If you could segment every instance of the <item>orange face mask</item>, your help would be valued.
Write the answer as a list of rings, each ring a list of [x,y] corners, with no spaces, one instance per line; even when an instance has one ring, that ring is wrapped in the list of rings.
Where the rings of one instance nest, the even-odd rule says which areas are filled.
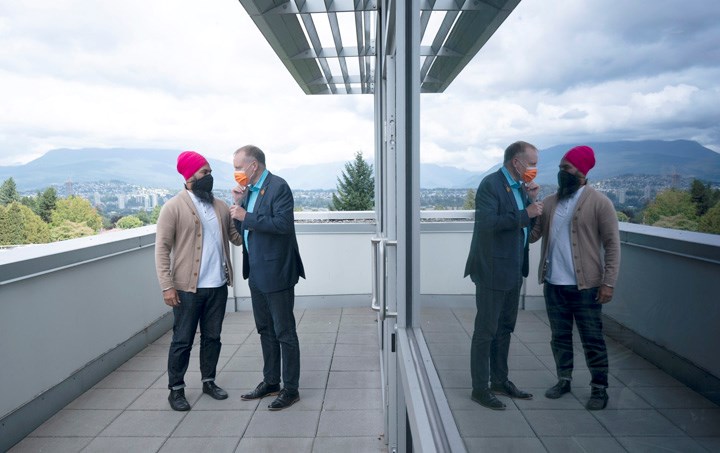
[[[248,185],[249,181],[249,179],[245,171],[235,171],[234,174],[234,178],[235,180],[239,185],[244,187]]]
[[[537,175],[537,168],[535,167],[528,167],[524,173],[523,172],[522,178],[523,180],[526,184],[532,181]]]

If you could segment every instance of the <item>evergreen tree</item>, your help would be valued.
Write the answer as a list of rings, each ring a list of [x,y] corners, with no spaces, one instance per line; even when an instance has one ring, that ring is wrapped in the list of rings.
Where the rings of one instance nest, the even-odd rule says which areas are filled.
[[[372,210],[374,206],[374,184],[373,167],[364,160],[360,150],[355,155],[355,160],[345,163],[345,169],[340,177],[338,177],[337,190],[337,194],[333,194],[330,209],[341,211],[357,211]]]
[[[52,211],[55,210],[57,202],[57,193],[54,187],[50,187],[38,194],[36,202],[36,207],[35,211],[46,223],[50,223],[52,220]]]
[[[44,243],[50,242],[50,230],[47,224],[28,207],[20,203],[14,202],[1,209],[0,214],[0,244],[5,245],[14,245]]]
[[[697,179],[693,179],[690,190],[691,198],[696,207],[696,213],[698,217],[702,216],[711,208],[715,205],[720,197],[720,190],[713,190],[708,182],[706,185]]]
[[[16,183],[12,177],[6,179],[0,187],[0,205],[4,206],[14,202],[20,202],[20,197],[17,191]]]
[[[688,221],[697,222],[696,212],[696,208],[692,201],[690,192],[682,191],[675,189],[671,189],[659,193],[653,201],[648,205],[643,214],[643,223],[647,225],[653,225],[664,217],[669,218],[673,218],[672,223],[678,223],[681,219],[674,217],[679,215]],[[686,222],[682,225],[689,225]]]
[[[88,200],[77,196],[71,196],[67,198],[58,200],[55,209],[51,215],[53,227],[57,228],[63,225],[66,220],[76,224],[83,224],[90,228],[95,234],[99,231],[102,225],[102,218]]]
[[[97,232],[84,223],[73,222],[69,220],[64,220],[59,223],[51,225],[51,239],[53,242],[93,235]]]
[[[14,203],[7,206],[0,205],[0,245],[19,245],[23,243],[22,224],[22,216],[19,209],[13,209]]]
[[[470,189],[468,189],[463,205],[462,209],[467,210],[474,210],[475,208],[475,198],[476,194],[474,190]]]
[[[156,224],[160,213],[161,207],[160,205],[156,205],[150,215],[150,224]]]
[[[700,218],[699,223],[699,231],[707,233],[720,234],[720,201],[711,208]]]

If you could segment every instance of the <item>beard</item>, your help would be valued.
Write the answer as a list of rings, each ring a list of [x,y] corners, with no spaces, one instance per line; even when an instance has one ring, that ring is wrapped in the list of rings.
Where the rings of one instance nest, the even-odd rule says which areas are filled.
[[[214,200],[214,195],[211,191],[207,191],[195,189],[190,190],[201,202],[212,205]]]
[[[573,195],[580,189],[581,185],[580,179],[576,176],[569,173],[561,170],[558,174],[558,183],[559,187],[557,192],[558,200],[562,200],[570,198]]]

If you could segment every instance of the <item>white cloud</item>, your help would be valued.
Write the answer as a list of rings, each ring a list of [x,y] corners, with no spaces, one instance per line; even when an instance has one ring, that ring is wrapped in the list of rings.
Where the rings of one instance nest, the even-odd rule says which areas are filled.
[[[4,2],[0,7],[0,166],[28,161],[55,147],[133,147],[195,149],[228,162],[233,149],[250,142],[264,149],[273,168],[349,160],[360,149],[368,158],[373,156],[373,103],[371,95],[341,96],[305,96],[237,1],[199,2],[192,0],[129,0],[122,2],[88,2],[84,0],[38,0],[31,2]],[[501,161],[505,146],[520,139],[545,147],[567,142],[646,138],[665,139],[688,138],[720,150],[720,51],[720,3],[676,0],[586,0],[523,1],[445,93],[421,97],[421,160],[481,171]]]

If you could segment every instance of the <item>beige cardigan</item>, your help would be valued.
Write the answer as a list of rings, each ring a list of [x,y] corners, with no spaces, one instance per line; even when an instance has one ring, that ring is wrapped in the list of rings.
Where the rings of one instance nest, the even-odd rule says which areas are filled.
[[[162,208],[157,223],[155,249],[156,272],[162,291],[173,287],[177,290],[196,293],[202,248],[202,222],[198,216],[194,203],[187,191],[183,190],[167,202]],[[230,259],[229,241],[238,246],[242,244],[242,237],[236,229],[228,208],[227,204],[221,200],[215,199],[213,205],[219,224],[223,239],[223,250],[224,258],[228,268],[228,285],[233,286],[233,271]]]
[[[572,247],[578,289],[594,288],[603,285],[614,287],[618,276],[620,261],[620,242],[617,215],[611,201],[606,196],[586,185],[574,210],[571,227]],[[546,270],[545,264],[550,240],[550,228],[557,204],[557,195],[553,194],[544,199],[543,214],[539,217],[531,234],[530,241],[535,242],[542,237],[541,257],[538,274],[539,284],[544,282]]]

